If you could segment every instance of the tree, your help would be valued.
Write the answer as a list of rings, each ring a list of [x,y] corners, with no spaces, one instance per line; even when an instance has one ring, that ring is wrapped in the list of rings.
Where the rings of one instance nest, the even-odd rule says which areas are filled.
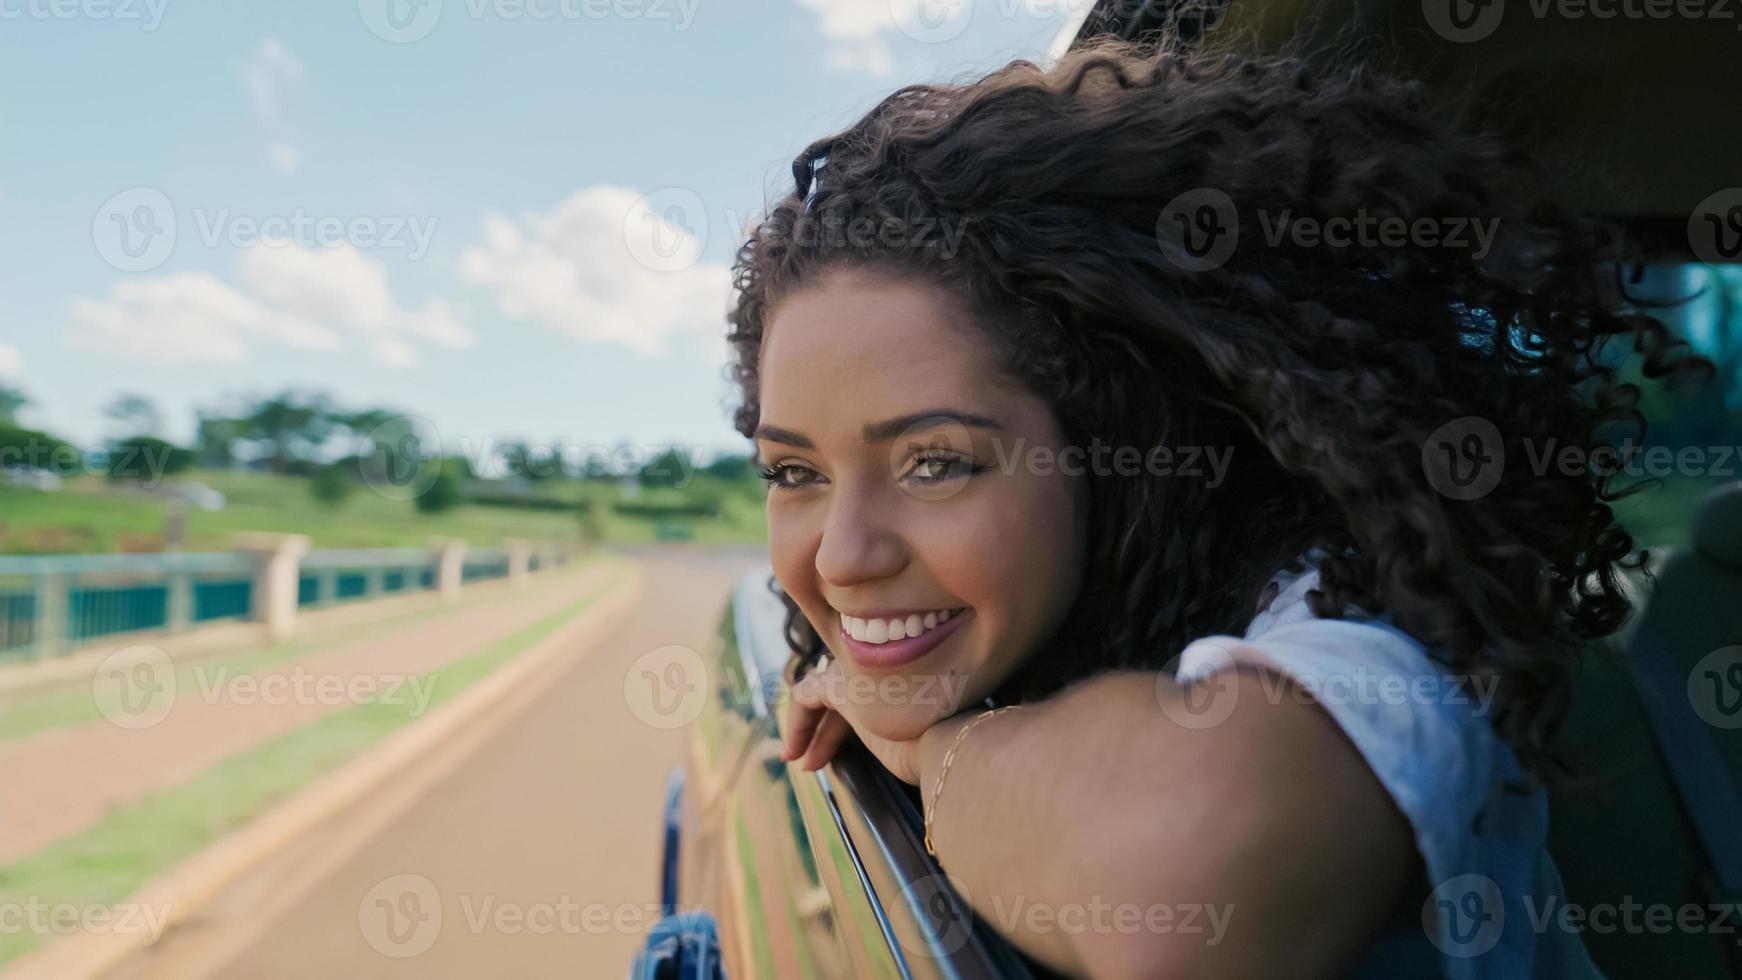
[[[754,467],[749,456],[735,454],[717,456],[703,470],[707,475],[720,479],[733,482],[749,479]]]
[[[433,429],[416,417],[385,409],[374,409],[342,416],[344,427],[357,435],[356,454],[359,473],[367,481],[397,485],[411,479],[426,466],[435,465],[442,448]]]
[[[694,472],[694,466],[685,450],[674,447],[661,454],[643,468],[638,475],[638,481],[642,486],[671,488],[685,486]]]
[[[200,465],[217,468],[228,468],[234,461],[234,445],[242,436],[243,425],[238,419],[220,416],[201,410],[196,413],[197,420],[195,454]]]
[[[162,428],[162,416],[156,405],[146,396],[135,393],[121,393],[110,401],[103,410],[106,417],[116,424],[117,434],[122,437],[143,436],[160,436]]]
[[[9,425],[0,425],[0,466],[47,470],[62,476],[71,476],[79,471],[82,459],[77,449],[65,441],[41,431]]]
[[[16,425],[16,416],[19,409],[31,401],[20,389],[5,385],[0,385],[0,425],[11,426]]]
[[[244,438],[265,444],[271,469],[276,473],[284,473],[296,468],[294,464],[312,460],[338,420],[328,397],[322,394],[303,395],[291,390],[255,403],[249,413],[241,419]]]
[[[560,475],[562,461],[558,454],[548,451],[541,453],[524,441],[506,444],[500,451],[500,456],[507,472],[531,482]]]
[[[190,450],[149,435],[138,435],[111,443],[109,461],[109,476],[113,479],[132,479],[155,484],[161,478],[184,472],[194,464],[195,454]]]
[[[357,463],[356,458],[348,458],[330,464],[320,469],[310,483],[311,494],[318,501],[329,506],[336,507],[349,497],[356,487],[355,475]]]
[[[467,468],[463,459],[443,458],[435,478],[427,490],[415,498],[417,511],[428,513],[437,513],[449,510],[462,501],[461,480]]]

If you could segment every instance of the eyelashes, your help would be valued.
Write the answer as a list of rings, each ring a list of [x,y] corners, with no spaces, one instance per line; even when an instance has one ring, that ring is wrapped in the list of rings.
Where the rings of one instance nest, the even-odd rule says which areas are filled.
[[[933,450],[916,453],[911,459],[912,464],[902,476],[926,486],[935,486],[955,480],[969,478],[984,472],[985,467],[974,462],[972,458],[958,453]],[[815,486],[820,477],[809,467],[792,463],[779,463],[759,469],[759,475],[771,490],[796,491]],[[810,474],[801,482],[792,482],[789,478],[790,474]],[[923,466],[930,471],[926,476],[915,473]]]
[[[810,483],[794,484],[786,482],[785,478],[786,474],[800,470],[809,471],[808,467],[803,467],[788,463],[782,463],[761,468],[760,475],[770,489],[790,491],[802,489]]]

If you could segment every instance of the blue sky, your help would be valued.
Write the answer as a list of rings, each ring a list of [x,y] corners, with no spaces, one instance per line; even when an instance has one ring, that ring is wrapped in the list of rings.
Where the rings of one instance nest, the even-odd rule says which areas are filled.
[[[193,407],[288,387],[324,390],[349,406],[388,406],[426,417],[449,443],[507,437],[585,445],[680,443],[706,450],[747,448],[727,424],[723,367],[727,268],[741,224],[786,183],[790,157],[808,141],[848,122],[900,83],[955,77],[1044,52],[1077,0],[694,0],[0,0],[0,324],[0,375],[34,399],[22,421],[85,442],[109,433],[101,409],[120,391],[144,393],[163,407],[169,437],[191,438]]]

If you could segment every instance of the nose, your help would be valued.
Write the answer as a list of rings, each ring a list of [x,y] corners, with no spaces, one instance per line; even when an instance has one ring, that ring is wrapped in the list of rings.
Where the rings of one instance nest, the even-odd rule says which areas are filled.
[[[876,492],[839,485],[832,497],[815,561],[818,574],[829,585],[837,589],[847,589],[863,583],[893,576],[903,569],[908,559],[908,550],[892,518],[892,502]]]

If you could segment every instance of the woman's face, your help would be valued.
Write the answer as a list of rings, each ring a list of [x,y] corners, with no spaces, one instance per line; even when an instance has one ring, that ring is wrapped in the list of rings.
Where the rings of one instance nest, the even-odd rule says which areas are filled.
[[[855,723],[889,739],[915,738],[934,722],[986,697],[1056,631],[1079,589],[1084,518],[1075,476],[1062,475],[1055,463],[1064,440],[1046,403],[998,371],[993,351],[953,295],[933,285],[861,271],[836,270],[784,297],[768,322],[761,355],[759,459],[778,473],[767,499],[773,569],[781,585],[817,630],[842,672]]]

